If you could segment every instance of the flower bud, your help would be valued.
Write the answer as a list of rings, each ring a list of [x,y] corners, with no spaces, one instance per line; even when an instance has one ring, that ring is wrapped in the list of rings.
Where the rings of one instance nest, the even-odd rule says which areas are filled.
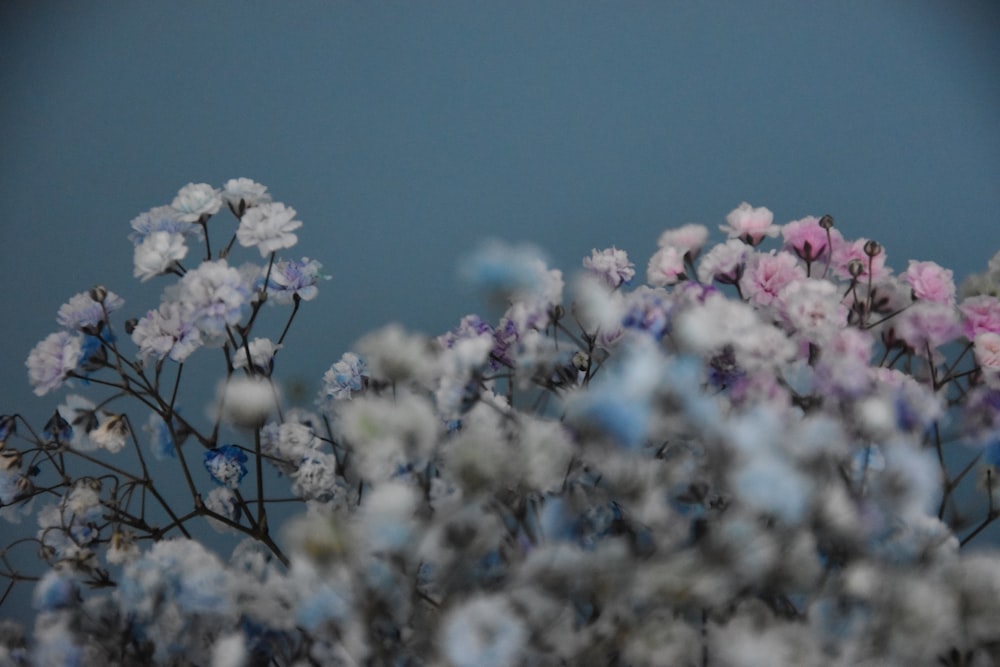
[[[131,336],[135,330],[138,323],[138,318],[129,318],[124,324],[126,334]]]
[[[586,352],[579,350],[572,356],[572,364],[575,369],[579,371],[586,371],[590,361],[590,357]]]
[[[819,224],[823,229],[828,230],[834,227],[834,219],[832,215],[826,214],[819,219]]]
[[[857,259],[852,259],[848,264],[848,271],[853,278],[858,278],[864,271],[864,263]]]
[[[89,295],[92,300],[98,303],[103,303],[107,296],[108,292],[107,288],[101,285],[99,285],[94,287],[89,291]]]
[[[20,467],[21,461],[21,456],[20,452],[14,451],[4,451],[0,457],[0,470],[5,471],[9,471]]]
[[[874,257],[881,253],[882,248],[878,241],[870,240],[865,243],[864,248],[864,253],[870,257]]]

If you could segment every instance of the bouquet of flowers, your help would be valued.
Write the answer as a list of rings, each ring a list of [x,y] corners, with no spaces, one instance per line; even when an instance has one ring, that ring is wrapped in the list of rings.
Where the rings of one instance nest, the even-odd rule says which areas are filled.
[[[151,209],[132,220],[135,277],[168,282],[158,306],[121,323],[125,301],[102,285],[77,294],[58,310],[59,329],[31,350],[26,367],[36,395],[67,392],[41,428],[14,414],[0,418],[0,521],[37,521],[37,528],[0,550],[1,601],[17,586],[34,586],[34,624],[0,623],[0,665],[48,664],[514,666],[991,665],[1000,660],[1000,555],[969,546],[1000,514],[1000,253],[958,291],[951,271],[929,261],[911,261],[901,274],[889,267],[886,249],[872,239],[846,239],[829,215],[775,225],[770,210],[743,203],[728,215],[718,244],[704,225],[690,224],[662,232],[640,287],[626,251],[596,248],[566,280],[535,247],[488,243],[465,259],[462,276],[502,309],[498,318],[466,314],[451,331],[429,338],[395,323],[366,335],[328,367],[314,405],[289,406],[280,391],[280,356],[299,307],[317,296],[322,266],[316,259],[281,257],[297,243],[296,211],[244,177],[223,185],[188,184],[169,205]],[[207,411],[184,409],[195,358],[198,372],[214,368],[218,394]],[[288,309],[272,332],[267,331],[269,306]],[[257,250],[261,261],[236,264],[232,256]]]

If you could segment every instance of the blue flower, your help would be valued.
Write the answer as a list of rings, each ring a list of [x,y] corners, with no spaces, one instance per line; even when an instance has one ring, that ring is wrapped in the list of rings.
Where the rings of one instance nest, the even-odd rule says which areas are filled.
[[[318,261],[305,258],[299,261],[279,261],[272,266],[270,275],[267,285],[267,293],[272,303],[286,305],[292,303],[296,297],[305,301],[312,300],[318,293],[317,283],[322,278],[329,278],[320,273],[322,266]]]
[[[363,375],[367,369],[364,359],[353,353],[349,352],[343,355],[340,361],[336,362],[323,376],[324,392],[327,397],[337,400],[349,399],[352,393],[360,391],[363,387]]]
[[[227,445],[204,452],[204,465],[215,482],[235,490],[247,473],[246,463],[248,459],[247,455],[240,449],[233,445]]]

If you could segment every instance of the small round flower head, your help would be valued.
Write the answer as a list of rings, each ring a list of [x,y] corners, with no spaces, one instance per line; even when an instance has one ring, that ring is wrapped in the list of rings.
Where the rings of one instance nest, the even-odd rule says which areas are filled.
[[[656,287],[662,287],[675,284],[685,278],[685,270],[683,252],[673,246],[663,246],[650,259],[647,269],[647,281],[649,285]]]
[[[903,341],[919,355],[926,355],[927,347],[933,350],[961,335],[962,328],[955,308],[945,304],[929,301],[915,303],[890,321],[896,336]]]
[[[247,455],[238,447],[231,445],[227,445],[206,451],[204,455],[204,466],[215,482],[230,489],[236,489],[247,473],[246,463],[248,459]]]
[[[178,211],[170,206],[161,206],[142,213],[131,221],[131,226],[134,231],[130,233],[128,238],[136,246],[140,245],[149,235],[155,232],[166,232],[170,234],[197,234],[201,230],[191,222],[181,220]]]
[[[521,619],[516,615],[505,597],[498,595],[481,595],[470,599],[452,608],[444,619],[441,638],[444,652],[451,664],[457,667],[500,667],[515,664],[517,658],[522,652],[528,633]]]
[[[698,267],[698,280],[704,284],[710,284],[714,280],[724,284],[736,284],[742,276],[745,269],[746,258],[749,253],[749,249],[746,244],[733,238],[725,243],[714,246],[701,260]]]
[[[228,180],[223,187],[222,196],[233,211],[239,212],[259,205],[272,202],[272,197],[265,186],[250,179],[242,177]]]
[[[455,346],[455,344],[463,340],[474,339],[483,336],[493,337],[493,328],[489,323],[481,319],[478,315],[471,314],[462,318],[458,326],[454,329],[438,337],[438,341],[444,349],[449,349]]]
[[[940,266],[933,262],[921,262],[910,260],[907,271],[903,274],[903,278],[912,288],[914,297],[919,300],[923,300],[950,305],[954,305],[956,298],[956,289],[953,278],[953,272]]]
[[[134,276],[144,282],[156,276],[162,275],[175,266],[177,262],[185,257],[188,251],[183,234],[175,232],[161,231],[155,231],[147,235],[134,249]]]
[[[192,352],[202,345],[201,334],[185,316],[179,303],[172,301],[162,302],[159,309],[150,311],[137,322],[132,332],[132,340],[139,349],[139,357],[145,362],[154,359],[158,361],[169,355],[171,359],[182,364]]]
[[[291,304],[296,297],[304,301],[309,301],[315,298],[318,293],[317,283],[319,279],[327,277],[320,273],[322,266],[318,261],[303,257],[300,261],[284,260],[277,262],[272,266],[269,280],[267,284],[267,293],[270,302],[282,305]]]
[[[323,392],[326,397],[335,400],[343,400],[351,398],[352,393],[360,391],[363,386],[363,375],[367,369],[364,360],[352,352],[348,352],[323,375]]]
[[[589,272],[601,278],[612,288],[616,288],[631,281],[635,274],[634,264],[629,261],[626,251],[611,247],[599,251],[593,248],[591,256],[583,258],[583,266]]]
[[[222,204],[222,198],[219,192],[207,183],[189,183],[180,190],[171,205],[177,212],[180,220],[193,223],[218,212]]]
[[[976,361],[982,370],[984,379],[990,388],[1000,389],[1000,334],[992,332],[983,332],[975,336],[973,349]]]
[[[195,270],[187,272],[179,283],[178,301],[183,304],[183,314],[185,319],[210,338],[223,336],[227,326],[238,323],[249,300],[250,292],[238,269],[229,267],[225,260],[205,261]]]
[[[799,220],[789,222],[781,228],[781,233],[784,243],[784,249],[792,251],[805,262],[810,263],[823,259],[829,256],[831,241],[834,236],[840,239],[840,234],[837,230],[824,228],[820,219],[813,216],[808,216]]]
[[[262,257],[278,250],[294,246],[298,240],[293,231],[302,226],[302,222],[293,219],[296,214],[296,210],[277,202],[267,202],[250,209],[242,216],[237,232],[237,239],[243,247],[257,247]]]
[[[30,381],[36,395],[41,396],[61,386],[68,375],[76,369],[82,358],[82,339],[80,335],[63,331],[51,334],[33,348],[26,361]]]
[[[781,252],[764,254],[758,253],[752,254],[747,262],[745,271],[739,284],[743,294],[755,304],[763,306],[770,306],[784,288],[799,280],[805,279],[805,272],[792,253]]]
[[[267,379],[259,376],[245,377],[234,376],[222,384],[218,393],[218,404],[219,416],[224,420],[241,427],[255,428],[265,423],[270,414],[276,410],[278,405],[278,389]]]
[[[90,432],[90,437],[93,442],[112,453],[117,453],[125,447],[129,433],[128,423],[123,414],[112,414],[104,417],[98,427]]]
[[[658,240],[658,246],[662,248],[668,246],[673,247],[680,251],[683,255],[687,255],[691,258],[696,257],[706,242],[709,234],[708,230],[704,225],[696,224],[687,224],[678,228],[666,230],[660,236]]]
[[[282,346],[274,344],[269,338],[255,338],[245,347],[240,347],[233,356],[233,367],[237,369],[247,368],[248,364],[246,347],[249,347],[251,361],[254,369],[269,375],[273,366],[273,359],[276,353]]]
[[[234,491],[227,486],[217,486],[208,493],[204,500],[205,507],[211,511],[234,522],[239,519],[239,506]],[[213,517],[208,517],[209,524],[218,532],[222,533],[229,532],[235,532],[233,528],[227,524]]]
[[[839,290],[833,283],[823,280],[802,278],[788,285],[780,291],[777,307],[787,325],[797,334],[808,341],[818,344],[825,342],[847,323],[847,308],[841,304]]]
[[[106,324],[108,313],[120,309],[124,304],[124,300],[114,293],[109,291],[93,294],[89,291],[77,294],[59,308],[57,320],[60,325],[70,329],[77,329],[92,332],[97,330],[101,324]],[[95,295],[104,297],[101,302],[94,299]]]
[[[531,244],[513,245],[494,240],[482,246],[468,257],[461,267],[462,277],[475,287],[506,298],[531,294],[538,295],[546,292],[546,262],[541,250]]]
[[[973,340],[979,333],[987,332],[1000,333],[1000,299],[992,296],[982,295],[967,298],[958,306],[963,318],[963,327],[965,335],[969,340]]]
[[[727,224],[720,226],[720,230],[727,233],[729,239],[739,239],[752,246],[760,244],[764,237],[776,237],[781,229],[773,223],[773,213],[765,207],[754,208],[748,202],[744,202],[726,216]]]
[[[392,382],[399,382],[411,380],[428,381],[435,368],[435,350],[430,340],[421,335],[410,333],[398,324],[391,324],[365,336],[357,343],[356,348],[363,356],[370,370],[370,376],[380,380]]]

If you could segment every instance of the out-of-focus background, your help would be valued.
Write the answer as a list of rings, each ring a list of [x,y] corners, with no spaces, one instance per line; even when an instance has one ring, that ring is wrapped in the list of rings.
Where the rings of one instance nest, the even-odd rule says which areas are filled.
[[[697,221],[714,228],[743,200],[773,209],[777,223],[831,212],[846,237],[874,237],[887,247],[890,265],[901,271],[909,259],[934,260],[955,270],[958,279],[982,269],[1000,244],[1000,4],[994,1],[802,2],[727,0],[712,2],[259,2],[81,3],[10,1],[0,4],[0,284],[2,288],[0,413],[22,412],[42,422],[61,398],[32,396],[23,362],[34,344],[56,329],[55,312],[70,296],[100,282],[126,298],[125,318],[153,308],[169,278],[140,285],[133,278],[129,221],[142,211],[167,203],[189,181],[222,185],[229,177],[252,177],[300,213],[300,245],[286,255],[319,259],[332,277],[315,301],[305,304],[276,370],[294,396],[312,397],[324,371],[365,332],[393,320],[425,333],[440,334],[481,303],[457,278],[460,258],[486,237],[535,242],[569,275],[591,249],[615,245],[628,251],[642,276],[661,230]]]

